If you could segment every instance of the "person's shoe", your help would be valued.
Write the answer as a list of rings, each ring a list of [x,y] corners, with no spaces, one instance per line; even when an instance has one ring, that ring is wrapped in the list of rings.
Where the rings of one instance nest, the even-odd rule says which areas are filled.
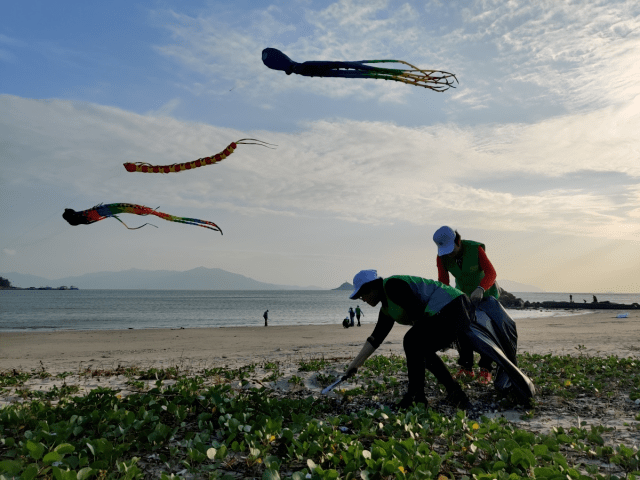
[[[410,408],[414,404],[423,404],[425,408],[428,406],[428,402],[424,394],[420,395],[420,394],[415,395],[411,392],[407,392],[401,400],[397,403],[397,407],[403,409]]]
[[[487,384],[491,383],[492,379],[492,374],[489,370],[482,368],[481,368],[479,372],[478,381],[479,383],[487,385]]]
[[[445,400],[449,404],[461,410],[466,410],[470,409],[472,405],[467,395],[460,389],[456,389],[455,391],[449,392]]]
[[[475,375],[473,371],[462,368],[460,368],[457,373],[452,376],[456,379],[461,378],[467,378],[472,379],[476,376]]]

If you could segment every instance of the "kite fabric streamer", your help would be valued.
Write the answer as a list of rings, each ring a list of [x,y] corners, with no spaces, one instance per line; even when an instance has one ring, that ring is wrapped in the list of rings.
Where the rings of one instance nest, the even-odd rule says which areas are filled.
[[[265,48],[262,53],[262,59],[264,64],[271,69],[284,71],[288,75],[294,73],[299,75],[315,77],[368,78],[391,80],[422,87],[442,93],[450,88],[455,88],[454,82],[459,83],[454,73],[437,70],[426,70],[420,69],[402,60],[367,60],[347,62],[339,61],[310,61],[299,63],[292,61],[285,53],[273,48]],[[378,67],[366,65],[368,63],[372,64],[379,63],[399,63],[411,67],[411,69],[397,69]]]
[[[212,156],[200,158],[194,161],[177,164],[167,165],[152,165],[148,163],[140,162],[132,163],[128,162],[123,164],[125,168],[128,172],[157,173],[168,173],[177,172],[194,169],[203,166],[217,163],[231,155],[239,144],[247,144],[263,146],[269,148],[273,145],[256,139],[247,138],[233,142],[229,145],[221,152]]]
[[[104,219],[112,216],[130,230],[142,228],[146,224],[133,228],[129,227],[116,216],[119,214],[126,213],[144,216],[149,215],[154,215],[165,220],[180,223],[199,226],[205,228],[220,232],[222,234],[221,230],[215,223],[198,219],[175,216],[160,212],[155,209],[135,204],[118,203],[112,204],[101,204],[89,209],[77,212],[72,209],[66,209],[62,216],[69,224],[74,226],[82,224],[87,225]],[[156,225],[148,224],[154,226]]]

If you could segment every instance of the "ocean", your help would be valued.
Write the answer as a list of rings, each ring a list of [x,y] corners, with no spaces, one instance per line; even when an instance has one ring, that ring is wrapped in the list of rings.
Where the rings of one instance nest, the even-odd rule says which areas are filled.
[[[349,300],[347,291],[220,291],[146,290],[0,290],[0,332],[19,331],[106,330],[164,328],[190,328],[248,326],[264,326],[263,312],[269,309],[269,326],[340,324],[348,313],[348,308],[359,304],[363,311],[362,323],[376,323],[379,307],[372,308],[365,304]],[[508,310],[512,318],[561,316],[575,313],[566,311]],[[557,300],[568,301],[569,293],[516,293],[517,297],[531,301]],[[640,303],[640,294],[596,294],[599,300],[630,304],[635,302]],[[592,301],[592,294],[573,294],[574,302]],[[574,312],[583,314],[585,310]]]

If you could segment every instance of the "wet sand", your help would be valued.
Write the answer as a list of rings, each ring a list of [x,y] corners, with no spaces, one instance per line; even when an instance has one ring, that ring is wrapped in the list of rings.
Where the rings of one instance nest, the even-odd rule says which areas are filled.
[[[338,325],[281,326],[192,329],[168,329],[0,333],[0,370],[14,369],[24,371],[45,368],[49,373],[74,372],[88,369],[108,369],[133,365],[147,368],[186,365],[192,367],[233,367],[253,363],[311,358],[352,358],[373,330],[375,324],[369,323],[362,326],[345,329]],[[517,319],[519,352],[563,354],[616,355],[622,357],[640,356],[640,312],[629,312],[628,318],[617,318],[618,311],[601,311],[567,316]],[[377,352],[403,354],[402,339],[408,328],[397,324]]]

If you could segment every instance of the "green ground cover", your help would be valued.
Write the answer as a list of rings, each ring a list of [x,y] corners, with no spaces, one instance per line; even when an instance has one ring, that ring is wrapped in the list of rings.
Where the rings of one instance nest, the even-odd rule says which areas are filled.
[[[323,359],[300,362],[298,372],[287,379],[296,390],[294,395],[263,388],[248,388],[256,364],[238,369],[207,369],[195,375],[183,373],[177,368],[121,371],[139,391],[124,397],[112,389],[99,388],[79,397],[71,386],[58,387],[46,393],[23,390],[25,402],[0,408],[0,480],[46,478],[61,480],[124,478],[181,478],[406,479],[410,478],[463,479],[640,479],[640,454],[636,445],[607,443],[608,423],[586,425],[579,421],[572,427],[555,427],[543,433],[526,430],[526,422],[516,424],[482,415],[472,419],[464,413],[418,407],[396,411],[388,405],[402,390],[407,368],[402,356],[378,356],[371,358],[359,372],[356,386],[340,391],[340,398],[312,396],[304,389],[302,375],[311,371],[322,384],[336,378],[327,372],[336,365]],[[640,369],[636,358],[535,355],[520,355],[520,368],[529,373],[539,392],[532,407],[517,406],[509,396],[497,398],[502,408],[517,409],[525,419],[536,419],[555,398],[570,405],[580,399],[607,404],[620,396],[634,417],[628,426],[640,438],[640,409],[634,401],[640,397]],[[33,376],[47,376],[46,372],[7,372],[0,372],[0,388],[20,389]],[[285,375],[278,362],[261,365],[275,381]],[[152,388],[144,390],[144,379],[156,379]],[[205,385],[213,377],[225,380],[215,385]],[[464,385],[471,393],[476,384]]]

